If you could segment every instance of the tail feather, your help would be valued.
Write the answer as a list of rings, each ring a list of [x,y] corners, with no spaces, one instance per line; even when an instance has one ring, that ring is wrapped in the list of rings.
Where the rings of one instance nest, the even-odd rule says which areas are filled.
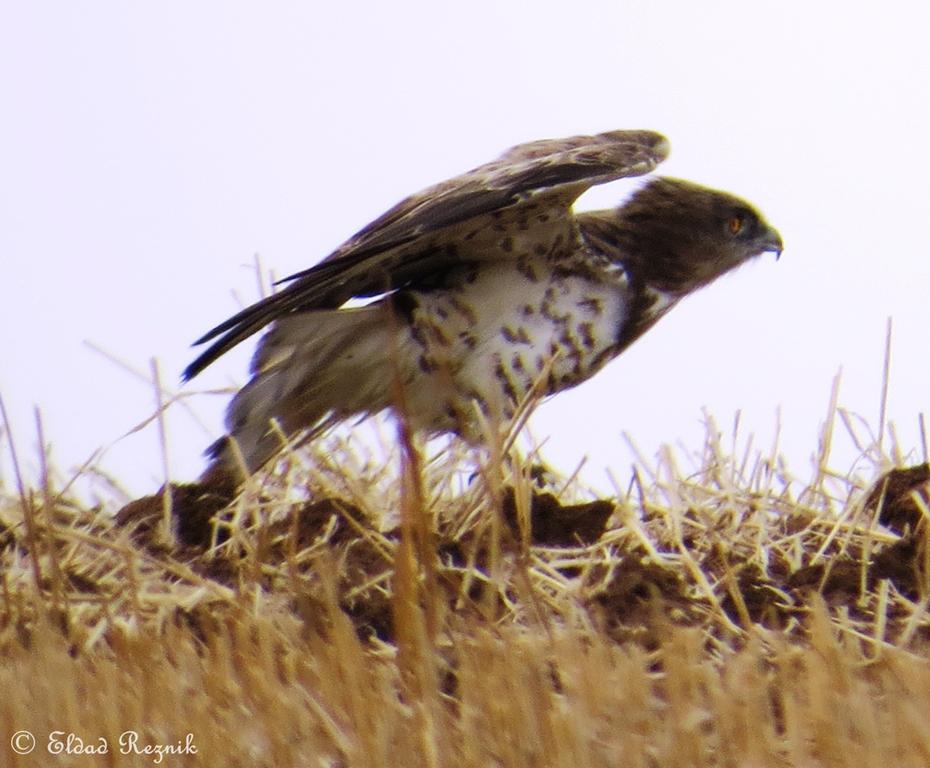
[[[359,309],[303,312],[278,320],[261,341],[252,363],[252,378],[230,403],[226,416],[227,436],[214,443],[208,451],[214,460],[206,475],[216,472],[219,467],[234,471],[241,469],[243,460],[248,474],[256,471],[276,454],[282,446],[281,433],[290,438],[303,429],[312,434],[321,432],[333,422],[355,414],[367,414],[382,410],[390,404],[391,361],[394,327],[382,306],[372,306]],[[241,456],[240,460],[229,439],[234,439]],[[277,423],[279,430],[273,429],[272,420]]]

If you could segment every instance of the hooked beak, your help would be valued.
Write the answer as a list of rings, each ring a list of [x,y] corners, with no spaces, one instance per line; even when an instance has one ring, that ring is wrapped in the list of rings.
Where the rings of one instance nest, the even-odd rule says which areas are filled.
[[[761,252],[774,252],[777,261],[784,249],[783,241],[779,232],[771,226],[767,226],[765,230],[762,234],[759,241]]]

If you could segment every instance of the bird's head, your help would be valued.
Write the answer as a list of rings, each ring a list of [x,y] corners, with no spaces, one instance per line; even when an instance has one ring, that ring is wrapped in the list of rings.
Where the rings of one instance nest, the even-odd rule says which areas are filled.
[[[750,204],[732,195],[678,179],[654,177],[616,211],[624,251],[630,254],[632,270],[647,283],[663,291],[683,295],[707,284],[726,272],[765,252],[774,252],[778,257],[784,248],[781,236]]]

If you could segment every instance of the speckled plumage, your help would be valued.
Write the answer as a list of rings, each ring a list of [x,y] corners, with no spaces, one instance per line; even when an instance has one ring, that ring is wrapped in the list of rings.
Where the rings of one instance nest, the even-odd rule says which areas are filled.
[[[655,177],[617,209],[574,214],[573,201],[591,185],[649,172],[668,155],[667,140],[650,131],[616,131],[605,134],[540,141],[515,147],[495,161],[407,198],[353,237],[321,263],[287,279],[288,287],[227,320],[197,342],[214,342],[184,373],[188,379],[231,347],[270,323],[253,361],[251,381],[232,399],[226,424],[251,472],[266,463],[280,448],[279,434],[269,428],[272,418],[289,437],[305,430],[311,436],[344,418],[377,412],[395,405],[400,383],[408,420],[415,429],[431,432],[454,431],[469,439],[480,439],[478,410],[493,421],[508,418],[538,380],[545,395],[558,392],[590,377],[643,333],[684,296],[763,251],[781,252],[781,238],[750,205],[733,196],[681,181]],[[216,467],[234,461],[227,437],[212,447]],[[381,297],[363,308],[343,308],[348,299]]]

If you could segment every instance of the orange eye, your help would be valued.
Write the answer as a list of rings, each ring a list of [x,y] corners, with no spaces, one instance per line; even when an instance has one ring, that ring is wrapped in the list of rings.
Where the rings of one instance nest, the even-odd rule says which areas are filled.
[[[728,221],[728,230],[733,235],[738,235],[743,230],[745,222],[742,216],[737,215],[731,217]]]

